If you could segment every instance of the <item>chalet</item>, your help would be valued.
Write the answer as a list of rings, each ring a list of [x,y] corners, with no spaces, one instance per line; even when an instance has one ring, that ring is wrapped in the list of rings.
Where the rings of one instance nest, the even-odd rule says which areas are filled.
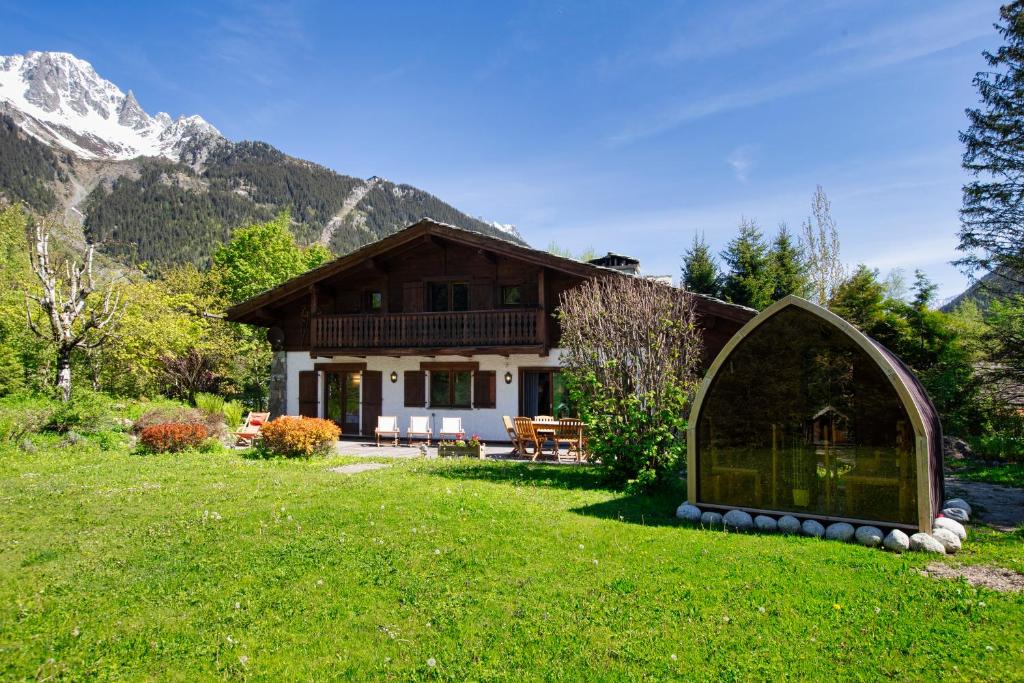
[[[379,415],[397,415],[403,434],[412,415],[431,417],[436,435],[442,417],[460,416],[467,432],[491,440],[506,439],[502,415],[560,415],[566,411],[566,395],[559,371],[559,324],[554,314],[561,293],[590,277],[622,277],[618,268],[580,262],[426,219],[230,308],[227,316],[230,321],[266,327],[274,351],[269,408],[272,414],[299,414],[336,420],[345,435],[372,435]],[[698,295],[695,303],[709,361],[756,312]]]

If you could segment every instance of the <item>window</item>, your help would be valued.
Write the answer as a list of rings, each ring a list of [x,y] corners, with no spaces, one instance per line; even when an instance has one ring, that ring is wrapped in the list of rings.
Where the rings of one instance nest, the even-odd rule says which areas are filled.
[[[427,286],[427,294],[429,310],[434,312],[445,311],[464,311],[469,310],[469,285],[464,282],[430,282]]]
[[[521,374],[520,397],[520,414],[526,416],[549,415],[559,418],[571,416],[573,412],[561,373],[558,368],[537,368],[523,370]]]
[[[501,287],[501,299],[502,305],[507,307],[520,306],[523,304],[521,290],[519,285],[507,285]]]
[[[367,307],[370,312],[375,313],[381,312],[383,308],[383,296],[382,292],[376,291],[367,292]]]
[[[431,370],[429,378],[430,407],[449,408],[469,408],[471,404],[471,383],[472,373],[468,370]]]

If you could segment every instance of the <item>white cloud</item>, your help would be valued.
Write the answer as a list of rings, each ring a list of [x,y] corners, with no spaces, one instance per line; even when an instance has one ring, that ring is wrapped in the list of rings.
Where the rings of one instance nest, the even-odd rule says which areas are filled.
[[[726,163],[732,168],[737,179],[742,182],[748,181],[748,173],[754,167],[755,163],[753,156],[756,147],[752,145],[741,145],[732,150],[726,159]]]

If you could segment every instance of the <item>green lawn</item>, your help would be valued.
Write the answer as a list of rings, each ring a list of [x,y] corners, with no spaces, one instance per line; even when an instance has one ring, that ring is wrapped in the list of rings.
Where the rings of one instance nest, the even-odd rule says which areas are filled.
[[[730,534],[686,528],[671,516],[683,494],[635,499],[601,488],[595,472],[581,468],[468,461],[402,461],[386,469],[346,477],[325,470],[333,461],[264,461],[214,454],[140,456],[87,444],[31,454],[0,452],[0,676],[5,678],[256,679],[390,678],[395,679],[687,679],[868,678],[1007,680],[1024,678],[1024,595],[998,593],[919,575],[929,559],[801,538]],[[1024,569],[1024,536],[974,533],[960,559]]]
[[[952,469],[958,477],[966,480],[1024,488],[1024,463],[1003,463],[991,464],[971,462],[965,462],[954,465]]]

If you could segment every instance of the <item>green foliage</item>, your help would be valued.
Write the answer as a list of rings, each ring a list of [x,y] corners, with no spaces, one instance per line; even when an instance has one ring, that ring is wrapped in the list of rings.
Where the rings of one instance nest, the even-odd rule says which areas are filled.
[[[770,297],[772,301],[778,301],[790,295],[796,295],[802,297],[807,297],[810,289],[806,264],[802,248],[792,237],[785,223],[779,225],[779,231],[774,239],[768,255],[769,265],[769,277],[772,289]]]
[[[549,242],[546,250],[550,253],[561,257],[571,259],[582,262],[587,262],[597,257],[595,249],[590,246],[586,247],[578,253],[574,254],[571,249],[563,247],[553,240]]]
[[[1000,23],[995,25],[1004,42],[996,52],[982,52],[990,68],[977,74],[973,81],[983,106],[966,110],[970,127],[959,135],[964,146],[963,168],[976,179],[964,186],[958,247],[965,255],[957,262],[972,271],[979,269],[990,272],[1024,273],[1024,198],[1020,185],[1024,177],[1024,2],[1010,2],[1000,8]]]
[[[727,267],[727,272],[723,281],[722,294],[730,302],[760,310],[770,303],[773,290],[772,276],[767,246],[762,234],[755,221],[744,218],[740,224],[738,236],[729,242],[721,256]]]
[[[695,235],[692,244],[684,254],[681,278],[681,284],[685,290],[718,298],[721,294],[722,276],[717,263],[703,234]]]
[[[197,408],[207,414],[220,415],[224,413],[225,399],[218,395],[207,393],[197,393],[194,400]]]
[[[986,351],[985,358],[990,364],[988,375],[991,380],[998,383],[1000,389],[1007,402],[1024,409],[1024,294],[991,302],[986,320],[988,327],[983,337]]]
[[[55,181],[67,182],[68,178],[56,154],[44,144],[20,132],[12,118],[0,113],[0,193],[8,195],[9,199],[23,201],[37,211],[44,212],[52,211],[56,206],[57,200],[51,185]],[[70,156],[64,156],[65,163],[70,163]]]
[[[227,426],[231,429],[236,429],[241,426],[246,410],[245,404],[237,401],[225,401],[223,408],[223,413]]]
[[[672,383],[656,397],[653,393],[638,395],[616,395],[592,373],[582,373],[566,369],[563,373],[572,403],[587,426],[587,446],[593,459],[605,466],[611,482],[625,486],[627,493],[637,494],[665,484],[678,472],[685,452],[687,393],[682,385]]]
[[[230,241],[216,250],[213,256],[213,273],[229,302],[238,303],[322,264],[331,256],[321,245],[303,249],[298,246],[289,228],[291,220],[288,212],[283,212],[272,220],[236,229]]]

